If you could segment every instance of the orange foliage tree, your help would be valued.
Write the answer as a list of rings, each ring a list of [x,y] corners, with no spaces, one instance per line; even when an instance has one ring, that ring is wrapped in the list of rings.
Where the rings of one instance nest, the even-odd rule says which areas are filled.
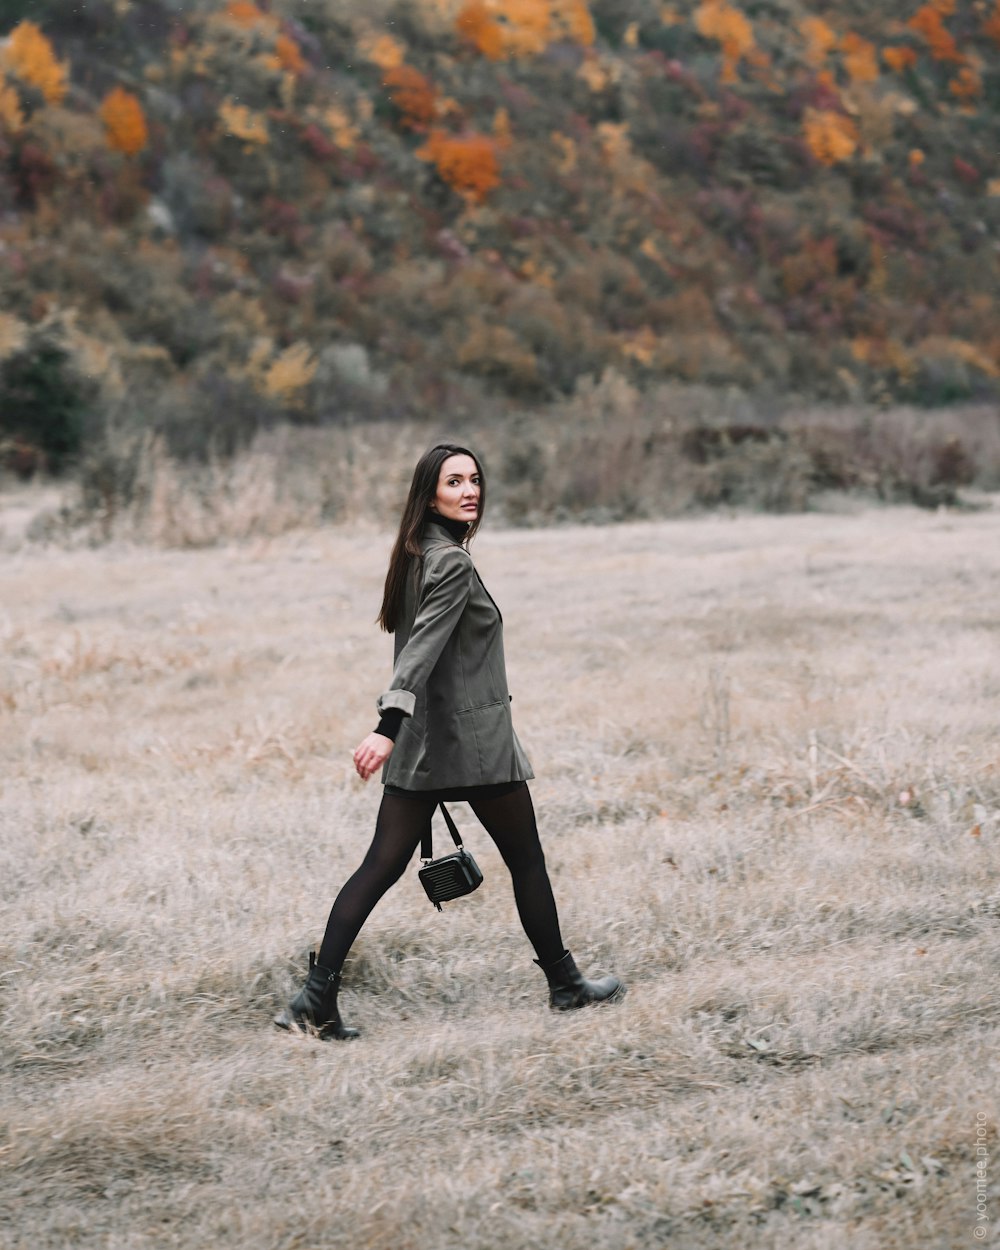
[[[822,164],[830,166],[849,159],[856,149],[858,142],[857,128],[849,117],[834,110],[806,109],[803,121],[805,140],[811,152]]]
[[[505,3],[488,4],[486,0],[471,0],[459,13],[456,22],[457,31],[478,49],[481,54],[492,60],[535,54],[543,50],[548,41],[550,14],[548,0],[509,0]]]
[[[595,24],[585,0],[550,0],[550,33],[557,38],[561,36],[580,45],[589,47],[594,43],[596,36]]]
[[[416,155],[421,159],[432,162],[442,180],[470,203],[481,203],[490,191],[500,183],[500,177],[496,142],[488,136],[477,134],[457,136],[436,129],[431,131],[426,144],[416,151]]]
[[[537,54],[557,39],[568,39],[585,46],[593,44],[595,36],[594,24],[585,0],[469,0],[459,12],[455,23],[458,33],[488,59],[497,60]]]
[[[882,50],[882,56],[887,65],[896,72],[900,73],[916,64],[919,59],[917,53],[913,48],[905,46],[890,46]]]
[[[837,35],[823,19],[816,17],[808,17],[799,22],[799,30],[806,42],[806,59],[813,65],[817,67],[822,65],[830,52],[837,45]]]
[[[965,59],[958,50],[953,35],[943,26],[943,18],[950,15],[954,10],[954,0],[931,0],[918,10],[908,22],[909,27],[921,35],[927,44],[933,58],[937,60],[960,63]]]
[[[455,25],[458,33],[484,56],[491,60],[500,60],[504,54],[503,32],[500,25],[491,14],[483,0],[470,0],[458,14]]]
[[[113,89],[105,98],[100,109],[100,115],[104,125],[109,146],[129,156],[134,156],[145,147],[148,141],[148,128],[143,110],[137,97],[119,86]]]
[[[52,45],[39,27],[28,19],[19,23],[10,34],[6,47],[0,55],[9,67],[25,82],[38,88],[48,103],[59,103],[64,97],[68,88],[68,67],[56,58]]]
[[[995,9],[993,13],[987,18],[983,28],[985,34],[1000,47],[1000,0],[996,0]]]
[[[276,60],[281,68],[293,74],[298,75],[302,74],[306,68],[306,62],[297,43],[288,36],[282,33],[277,35],[275,42],[274,53]]]
[[[402,115],[403,124],[412,130],[424,130],[435,117],[437,109],[437,92],[435,86],[415,68],[405,65],[389,67],[385,72],[383,80],[393,103]]]
[[[694,14],[696,28],[704,36],[715,40],[722,44],[723,62],[722,82],[736,81],[738,62],[753,50],[755,42],[753,30],[748,18],[738,9],[728,4],[726,0],[704,0]]]
[[[980,93],[982,89],[982,81],[975,69],[965,64],[959,71],[955,78],[951,79],[949,83],[949,89],[956,97],[967,102]]]
[[[849,77],[855,82],[876,82],[880,74],[875,46],[855,33],[850,32],[841,39],[841,50],[844,67]]]
[[[274,36],[273,53],[265,59],[271,68],[298,76],[305,72],[307,64],[297,43],[286,33],[280,32],[280,21],[275,15],[263,10],[249,0],[229,0],[223,12],[224,18],[249,32],[257,28]]]
[[[244,26],[252,26],[264,20],[266,16],[256,5],[248,0],[230,0],[226,7],[226,16],[231,20]]]

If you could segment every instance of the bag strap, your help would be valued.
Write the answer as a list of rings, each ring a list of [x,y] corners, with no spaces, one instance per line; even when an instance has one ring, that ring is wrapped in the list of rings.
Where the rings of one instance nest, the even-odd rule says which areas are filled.
[[[454,843],[460,850],[464,847],[459,833],[450,813],[442,802],[439,806]],[[433,858],[432,841],[432,830],[429,822],[426,834],[422,835],[420,856],[422,860],[429,861]]]

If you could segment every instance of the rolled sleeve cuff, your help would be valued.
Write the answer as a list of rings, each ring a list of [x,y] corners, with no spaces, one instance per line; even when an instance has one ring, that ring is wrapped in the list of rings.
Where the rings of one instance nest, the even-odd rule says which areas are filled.
[[[380,720],[374,732],[393,741],[397,738],[404,717],[402,711],[397,708],[392,708],[382,713]]]
[[[383,693],[377,700],[377,709],[380,716],[388,709],[397,709],[407,716],[412,716],[415,708],[416,696],[412,692],[400,689],[394,689]]]

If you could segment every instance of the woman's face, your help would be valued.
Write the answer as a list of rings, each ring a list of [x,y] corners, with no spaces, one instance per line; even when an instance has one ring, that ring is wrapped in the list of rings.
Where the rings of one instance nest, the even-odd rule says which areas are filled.
[[[441,466],[436,493],[431,505],[434,510],[444,517],[459,521],[472,522],[478,517],[481,488],[481,477],[475,460],[467,454],[456,454],[445,459]]]

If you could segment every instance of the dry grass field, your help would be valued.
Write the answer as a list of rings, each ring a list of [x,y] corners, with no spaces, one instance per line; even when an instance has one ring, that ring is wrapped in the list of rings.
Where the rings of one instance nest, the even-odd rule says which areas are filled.
[[[367,846],[380,793],[349,766],[389,671],[391,644],[373,625],[389,538],[383,530],[320,529],[203,551],[25,546],[4,553],[0,632],[0,887],[3,899],[0,1242],[14,1247],[423,1250],[728,1250],[746,1246],[825,1250],[943,1250],[995,1243],[1000,1214],[996,1058],[1000,1043],[1000,508],[966,514],[881,510],[825,515],[716,517],[598,528],[484,532],[474,548],[481,573],[504,610],[515,721],[538,774],[533,790],[568,943],[586,970],[615,969],[630,985],[622,1005],[552,1016],[497,853],[461,804],[454,810],[487,877],[480,892],[434,913],[411,872],[377,909],[347,963],[342,1008],[364,1036],[344,1045],[279,1034],[269,1020],[298,982],[336,889]],[[976,1213],[977,1128],[990,1158],[983,1209]]]

